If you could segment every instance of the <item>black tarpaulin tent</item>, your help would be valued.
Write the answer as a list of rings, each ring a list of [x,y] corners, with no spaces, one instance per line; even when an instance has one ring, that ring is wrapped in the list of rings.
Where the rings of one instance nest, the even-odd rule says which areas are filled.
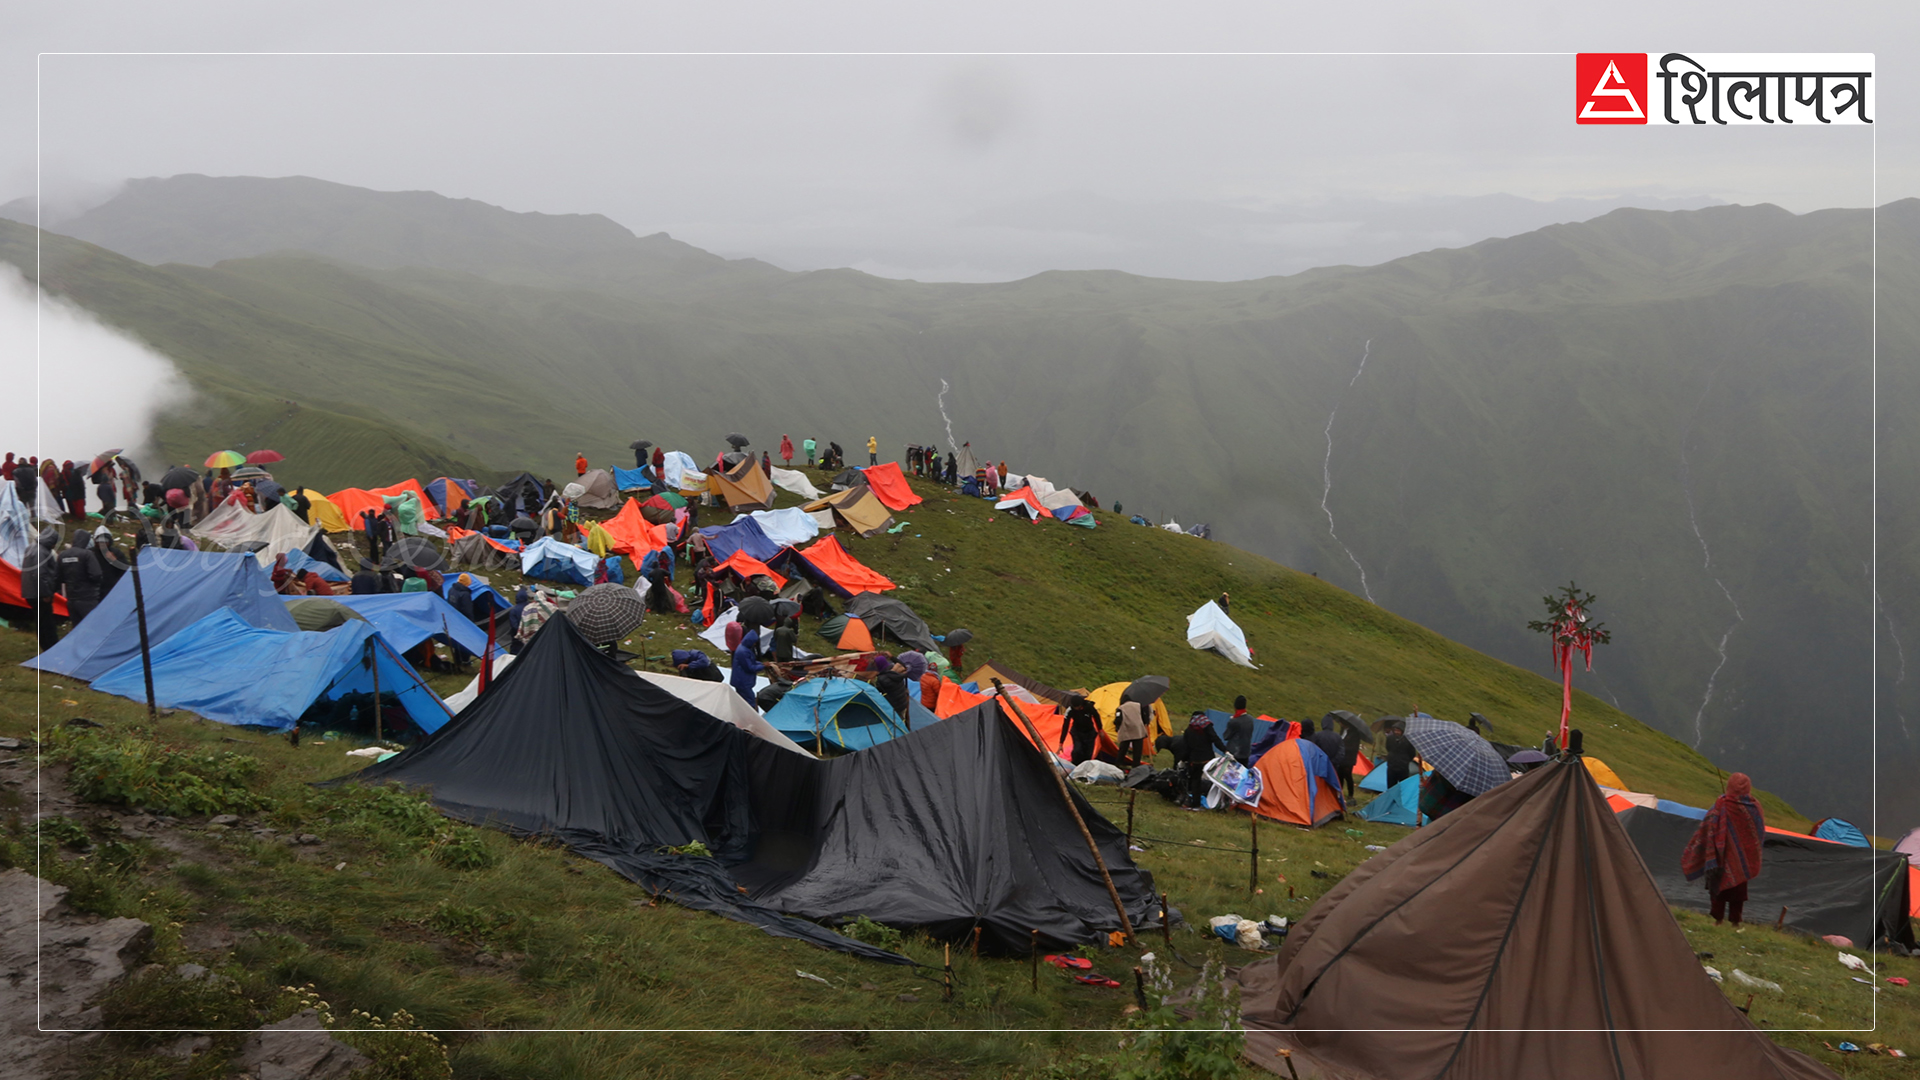
[[[848,599],[846,606],[848,613],[860,617],[878,641],[881,631],[911,648],[928,653],[934,653],[937,647],[926,622],[904,602],[871,592],[859,592]]]
[[[755,857],[733,871],[757,902],[789,914],[827,920],[863,916],[895,927],[922,929],[937,938],[962,941],[980,926],[983,949],[1025,955],[1034,929],[1048,948],[1105,940],[1121,923],[1096,864],[1041,756],[991,701],[857,754],[821,761],[753,749],[754,791],[762,830]],[[1072,794],[1136,928],[1159,923],[1151,874],[1133,865],[1124,835],[1076,793]]]
[[[1771,923],[1785,906],[1786,926],[1817,936],[1841,934],[1863,948],[1882,936],[1910,948],[1915,944],[1910,928],[1906,859],[1883,852],[1814,839],[1770,833],[1764,834],[1760,874],[1749,882],[1745,915],[1754,922]],[[1680,868],[1682,851],[1700,822],[1651,808],[1633,807],[1617,815],[1669,904],[1702,912],[1709,910],[1708,897],[1702,881],[1687,881]]]
[[[787,917],[740,894],[726,867],[745,859],[753,848],[753,813],[749,787],[749,752],[760,740],[651,684],[593,647],[567,619],[551,619],[486,692],[431,738],[348,778],[364,782],[394,781],[428,790],[436,806],[452,817],[525,835],[545,834],[686,906],[726,915],[774,934],[876,959],[906,963],[905,957],[855,941],[815,923]],[[664,848],[702,841],[713,858],[671,855]]]

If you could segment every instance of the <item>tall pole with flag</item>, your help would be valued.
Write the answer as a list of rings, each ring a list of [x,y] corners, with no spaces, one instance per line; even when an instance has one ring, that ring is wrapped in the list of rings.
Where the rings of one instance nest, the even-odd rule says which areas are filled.
[[[1562,675],[1563,687],[1562,711],[1557,742],[1563,750],[1567,747],[1571,706],[1571,683],[1573,659],[1576,652],[1583,656],[1587,670],[1591,671],[1593,646],[1610,643],[1610,634],[1600,622],[1590,619],[1590,609],[1596,599],[1592,593],[1583,594],[1571,580],[1568,585],[1542,598],[1549,618],[1528,622],[1529,630],[1549,635],[1554,663]]]

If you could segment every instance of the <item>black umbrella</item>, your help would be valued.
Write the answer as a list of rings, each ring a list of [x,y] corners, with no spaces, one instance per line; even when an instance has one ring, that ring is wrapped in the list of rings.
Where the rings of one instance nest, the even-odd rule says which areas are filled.
[[[419,537],[404,537],[395,543],[381,564],[381,569],[393,570],[404,564],[418,570],[447,571],[448,565],[444,558],[431,542]]]
[[[725,436],[725,441],[737,448],[745,447],[750,444],[750,440],[744,435],[737,433],[730,433]]]
[[[1407,723],[1403,717],[1393,716],[1383,716],[1370,723],[1371,730],[1377,733],[1392,730],[1404,731]]]
[[[1374,740],[1373,730],[1358,715],[1346,710],[1333,710],[1325,716],[1334,720],[1338,725],[1342,725],[1356,733],[1362,740],[1371,744]]]
[[[250,553],[265,549],[268,545],[268,541],[252,540],[238,543],[228,548],[229,552]]]
[[[739,464],[747,458],[746,454],[738,452],[732,452],[724,455],[722,460],[725,466],[730,468]]]
[[[650,440],[637,440],[629,444],[629,449],[642,450],[650,448],[654,445]]]
[[[776,618],[784,619],[799,615],[802,610],[802,605],[797,601],[789,599],[775,599],[772,604]]]
[[[744,598],[739,605],[738,621],[744,626],[771,626],[775,620],[775,609],[772,601],[763,596],[754,595]]]
[[[1470,714],[1470,718],[1468,726],[1470,729],[1483,734],[1494,730],[1494,726],[1488,718],[1481,714],[1475,712]]]
[[[971,631],[963,628],[958,628],[945,635],[944,644],[950,647],[964,645],[970,642],[974,636]]]
[[[609,582],[592,586],[578,594],[568,605],[565,614],[586,639],[597,646],[617,641],[643,624],[646,607],[639,594],[624,585]]]
[[[1142,704],[1151,704],[1159,700],[1170,689],[1170,681],[1167,677],[1149,675],[1134,680],[1121,695],[1121,702],[1138,702]]]
[[[189,467],[183,466],[175,466],[165,473],[160,482],[163,490],[187,490],[199,478],[199,474]]]
[[[1524,749],[1510,756],[1506,759],[1509,764],[1515,766],[1524,766],[1544,763],[1550,760],[1546,754],[1537,749]]]

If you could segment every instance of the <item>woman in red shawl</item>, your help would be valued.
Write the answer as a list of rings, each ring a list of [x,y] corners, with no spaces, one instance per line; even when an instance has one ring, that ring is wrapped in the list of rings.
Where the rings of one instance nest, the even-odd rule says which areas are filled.
[[[1759,874],[1765,825],[1761,808],[1751,796],[1751,780],[1746,774],[1735,772],[1728,777],[1725,794],[1718,798],[1702,821],[1682,854],[1681,867],[1689,882],[1705,876],[1711,900],[1710,913],[1717,925],[1726,915],[1736,927],[1741,923],[1748,882]]]

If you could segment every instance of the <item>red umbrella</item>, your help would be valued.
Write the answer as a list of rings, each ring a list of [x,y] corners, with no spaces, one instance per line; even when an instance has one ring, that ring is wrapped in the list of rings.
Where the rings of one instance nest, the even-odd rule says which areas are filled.
[[[245,464],[267,464],[279,462],[285,460],[283,455],[276,451],[269,449],[263,449],[248,454],[245,459]]]
[[[120,447],[99,453],[93,458],[90,466],[89,473],[97,473],[123,451]]]

